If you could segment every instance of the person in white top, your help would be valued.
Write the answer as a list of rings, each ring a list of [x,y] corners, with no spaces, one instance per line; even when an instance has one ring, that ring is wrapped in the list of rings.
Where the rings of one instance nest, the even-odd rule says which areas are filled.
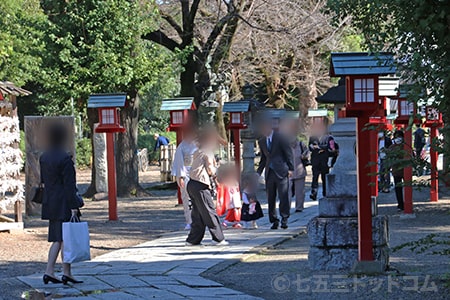
[[[204,237],[206,228],[208,228],[214,243],[220,246],[227,245],[229,243],[225,240],[220,221],[215,208],[212,189],[215,189],[215,180],[217,166],[214,157],[214,152],[217,148],[219,139],[217,131],[213,128],[209,129],[205,129],[199,134],[198,143],[199,149],[194,153],[192,166],[190,172],[190,179],[187,185],[187,190],[192,201],[192,213],[191,211],[192,220],[191,229],[186,240],[186,246],[200,245]]]
[[[186,128],[183,133],[184,133],[184,137],[182,142],[178,146],[175,153],[172,168],[172,176],[175,176],[179,189],[180,187],[181,196],[183,204],[184,214],[186,224],[185,226],[185,230],[190,230],[192,221],[191,214],[190,202],[190,198],[186,188],[189,180],[189,173],[192,165],[193,159],[193,155],[198,148],[195,140],[196,138],[196,132],[191,128]]]

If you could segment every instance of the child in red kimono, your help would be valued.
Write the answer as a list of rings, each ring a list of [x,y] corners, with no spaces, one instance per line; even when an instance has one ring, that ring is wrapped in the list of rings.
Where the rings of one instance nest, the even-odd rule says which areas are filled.
[[[219,215],[227,214],[222,225],[224,227],[232,226],[234,228],[242,228],[242,225],[240,224],[241,218],[241,197],[239,187],[239,183],[236,177],[236,171],[234,166],[223,166],[221,170],[218,171],[218,178],[219,182],[218,193],[218,198],[217,211]]]

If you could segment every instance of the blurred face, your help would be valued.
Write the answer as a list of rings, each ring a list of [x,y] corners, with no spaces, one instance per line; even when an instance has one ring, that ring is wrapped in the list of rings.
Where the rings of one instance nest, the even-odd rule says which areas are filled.
[[[201,139],[201,148],[205,150],[214,151],[218,146],[218,140],[217,133],[214,131],[208,131],[206,132],[200,134],[202,134]]]
[[[327,133],[327,129],[324,123],[319,122],[315,124],[314,124],[312,128],[312,135],[315,136],[319,137]]]
[[[261,124],[261,134],[267,137],[271,134],[273,130],[272,127],[272,123],[268,121]]]
[[[183,133],[184,135],[184,140],[189,141],[187,142],[191,142],[195,140],[197,136],[196,137],[196,132],[192,129],[188,129]]]

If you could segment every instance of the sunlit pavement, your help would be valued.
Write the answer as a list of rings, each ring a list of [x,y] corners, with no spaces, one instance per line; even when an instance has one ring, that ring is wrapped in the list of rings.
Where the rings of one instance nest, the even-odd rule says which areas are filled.
[[[317,201],[305,201],[305,211],[291,214],[288,229],[271,230],[266,216],[258,222],[259,228],[255,230],[235,229],[229,229],[225,230],[226,239],[231,243],[227,246],[214,246],[208,233],[205,238],[203,246],[184,246],[187,232],[183,231],[166,234],[162,237],[136,246],[111,252],[97,257],[91,261],[73,264],[74,277],[85,282],[81,284],[65,285],[43,284],[41,273],[17,278],[33,289],[49,294],[53,298],[74,299],[80,300],[85,299],[147,299],[151,298],[166,299],[196,299],[200,298],[231,299],[260,299],[228,288],[219,283],[204,278],[199,275],[215,265],[227,260],[236,259],[247,253],[252,253],[252,249],[261,245],[268,246],[276,244],[285,239],[289,238],[303,230],[309,220],[317,214]],[[267,213],[266,205],[262,206]]]

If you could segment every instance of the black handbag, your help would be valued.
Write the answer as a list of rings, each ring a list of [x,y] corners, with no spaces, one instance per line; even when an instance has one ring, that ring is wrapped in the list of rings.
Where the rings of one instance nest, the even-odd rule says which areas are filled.
[[[35,193],[33,199],[32,197],[32,202],[40,204],[42,204],[43,200],[44,191],[44,187],[42,183],[36,188],[35,189]]]

